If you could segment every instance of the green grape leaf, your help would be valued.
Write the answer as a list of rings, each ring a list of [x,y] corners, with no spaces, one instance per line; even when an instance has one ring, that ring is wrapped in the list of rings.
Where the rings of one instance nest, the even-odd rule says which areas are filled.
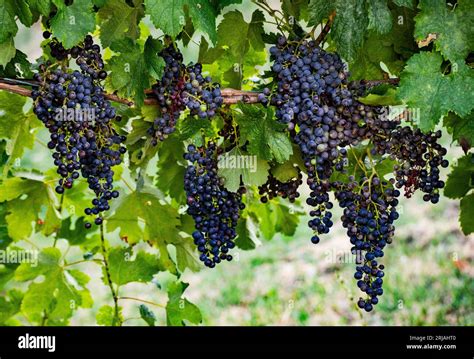
[[[51,0],[28,0],[28,3],[31,9],[38,12],[40,14],[44,16],[48,16],[50,14],[51,10]]]
[[[259,186],[266,182],[268,174],[269,166],[268,162],[254,155],[250,155],[241,151],[238,147],[234,147],[231,151],[220,157],[218,164],[218,174],[225,179],[225,187],[231,191],[236,192],[240,186],[241,180],[246,185],[252,185]]]
[[[19,95],[8,93],[0,90],[0,139],[4,139],[7,141],[6,152],[10,157],[4,169],[4,173],[11,167],[16,159],[21,158],[24,152],[25,148],[32,148],[34,143],[34,135],[31,131],[40,125],[40,123],[32,112],[24,113],[23,109],[27,99]]]
[[[131,248],[118,247],[116,248],[109,249],[108,256],[108,261],[110,274],[110,278],[116,285],[124,285],[131,282],[141,282],[145,283],[151,281],[156,273],[164,269],[158,256],[143,252],[144,251],[137,252],[135,258],[133,258],[133,253]],[[104,282],[107,274],[104,271]]]
[[[159,157],[157,165],[158,167],[157,179],[156,183],[157,187],[165,193],[168,194],[179,203],[185,203],[186,197],[184,187],[176,184],[178,183],[184,183],[185,163],[183,158],[184,150],[183,143],[173,135],[172,137],[168,138],[165,145],[160,147],[158,153]]]
[[[72,227],[72,220],[70,216],[62,221],[61,226],[58,232],[56,237],[59,239],[66,239],[70,245],[80,245],[85,243],[85,242],[90,240],[90,237],[88,240],[87,236],[90,232],[90,230],[86,229],[84,225],[84,217],[79,217]]]
[[[451,112],[444,118],[443,126],[446,127],[449,133],[452,134],[454,140],[458,142],[461,146],[469,148],[474,146],[474,112],[472,112],[467,116],[462,118]]]
[[[369,18],[364,1],[354,0],[335,0],[330,2],[323,0],[312,0],[309,5],[309,25],[314,26],[318,24],[324,19],[328,18],[329,14],[335,11],[336,13],[331,31],[331,38],[334,41],[340,55],[345,59],[351,61],[355,58],[359,48],[363,45],[365,33],[369,23]],[[379,19],[376,26],[379,27],[378,23]],[[387,26],[383,24],[381,27]]]
[[[449,75],[445,75],[440,71],[442,60],[441,54],[424,52],[415,55],[410,59],[401,75],[398,98],[404,101],[410,108],[419,110],[419,117],[418,122],[421,129],[425,131],[432,130],[442,117],[443,117],[450,111],[454,112],[461,116],[468,115],[474,107],[474,71],[462,63],[453,64],[453,70]]]
[[[0,297],[0,325],[5,325],[5,323],[8,319],[16,314],[20,311],[21,306],[21,302],[23,298],[23,294],[20,290],[13,289],[8,292],[6,296]]]
[[[216,20],[217,14],[214,7],[211,4],[209,0],[186,0],[185,3],[188,9],[190,17],[193,23],[195,29],[200,30],[209,36],[210,41],[215,45],[217,41]]]
[[[369,13],[368,11],[369,20],[368,29],[372,29],[380,34],[384,34],[388,33],[391,29],[392,25],[392,16],[390,10],[386,1],[374,0],[368,0],[369,8]]]
[[[148,325],[149,326],[155,326],[156,318],[155,314],[154,314],[146,305],[142,304],[139,306],[139,310],[140,316]]]
[[[170,283],[168,290],[168,301],[166,306],[167,324],[170,326],[181,326],[185,325],[185,320],[186,320],[194,324],[199,324],[202,320],[202,316],[197,306],[190,302],[185,298],[181,297],[188,286],[187,283],[180,282]]]
[[[235,88],[240,88],[244,80],[249,78],[258,72],[257,65],[264,65],[266,61],[264,48],[262,23],[263,15],[259,10],[254,11],[250,23],[246,22],[242,14],[239,11],[235,10],[226,13],[217,30],[218,36],[217,47],[209,49],[206,42],[202,41],[199,56],[199,61],[204,64],[211,64],[209,71],[214,80],[218,81],[220,79],[223,85]],[[239,36],[235,36],[238,32]]]
[[[113,43],[111,47],[114,52],[120,53],[120,55],[113,56],[109,61],[109,67],[112,73],[108,76],[107,86],[113,91],[117,91],[120,97],[133,98],[138,106],[142,105],[145,97],[144,90],[150,86],[149,75],[149,68],[144,57],[143,51],[138,44],[134,44],[131,39],[126,38]]]
[[[460,222],[463,233],[466,235],[470,234],[474,232],[474,223],[472,220],[474,217],[474,192],[462,198],[460,205]]]
[[[16,6],[13,0],[5,0],[0,2],[0,43],[2,44],[16,35],[18,29],[17,25],[15,21],[15,8]]]
[[[145,54],[144,53],[145,62],[148,68],[149,73],[153,78],[157,79],[161,79],[165,65],[165,61],[162,57],[158,55],[162,48],[162,44],[158,39],[154,39],[150,36],[147,40],[145,44],[144,50]]]
[[[313,26],[320,24],[323,20],[328,18],[331,13],[334,9],[334,5],[330,2],[322,0],[310,0],[308,7],[309,17],[308,21],[308,25]]]
[[[128,244],[133,244],[137,243],[141,240],[148,242],[156,243],[159,247],[167,244],[170,238],[175,238],[180,234],[178,229],[180,225],[179,216],[177,210],[168,204],[164,204],[160,203],[160,199],[156,193],[156,189],[145,187],[140,191],[136,191],[122,197],[114,214],[110,215],[107,222],[107,230],[110,232],[120,227],[120,235],[127,238]],[[142,226],[143,222],[152,225]]]
[[[0,66],[5,66],[14,58],[16,53],[16,49],[14,43],[13,38],[9,38],[2,43],[0,43]]]
[[[29,2],[28,1],[20,0],[16,0],[15,3],[17,11],[18,18],[22,24],[26,26],[26,27],[30,27],[33,23],[33,15],[31,11]]]
[[[112,306],[108,305],[103,305],[105,306],[100,307],[96,315],[96,320],[98,325],[105,326],[118,326],[119,322],[123,322],[122,307],[119,307],[118,319],[115,314],[115,310]]]
[[[163,30],[165,34],[175,37],[181,32],[186,23],[186,15],[185,10],[187,10],[195,29],[199,29],[209,36],[209,38],[214,45],[217,41],[216,22],[217,13],[209,0],[163,0],[159,3],[152,0],[145,0],[146,12],[150,17],[154,25]]]
[[[8,227],[7,223],[5,219],[7,212],[7,207],[6,203],[0,203],[0,250],[4,250],[11,242],[12,241],[8,234]]]
[[[300,19],[308,20],[308,4],[309,6],[308,0],[282,0],[282,9],[285,16],[289,21],[289,16],[290,16],[297,20],[302,20]]]
[[[248,152],[268,161],[274,160],[279,163],[282,163],[289,159],[293,152],[292,146],[287,134],[282,131],[285,126],[276,122],[274,118],[272,109],[266,109],[260,106],[252,106],[240,104],[239,107],[242,113],[236,116],[235,120],[240,127],[240,141],[242,146],[248,141]]]
[[[177,265],[178,269],[182,272],[187,268],[194,272],[197,272],[201,270],[202,266],[199,260],[198,261],[197,251],[192,238],[188,235],[184,238],[180,236],[171,238],[169,242],[176,248],[176,255]]]
[[[257,234],[254,223],[252,218],[248,216],[242,216],[239,221],[236,227],[237,237],[235,240],[235,243],[237,247],[243,250],[252,250],[256,248],[260,241],[258,239]]]
[[[214,8],[216,8],[218,11],[219,12],[224,8],[227,6],[234,4],[241,4],[242,2],[242,0],[210,0],[210,2]]]
[[[413,7],[413,0],[393,0],[394,4],[395,4],[400,7],[406,7],[412,9]]]
[[[100,39],[103,47],[109,47],[114,42],[126,37],[134,40],[138,38],[140,34],[139,25],[140,20],[144,15],[144,10],[140,1],[134,0],[133,3],[134,6],[124,0],[108,0],[105,4],[98,12],[98,16],[101,21],[100,28]]]
[[[258,231],[263,234],[263,236],[266,240],[270,240],[274,237],[276,233],[281,233],[287,236],[293,236],[299,222],[299,218],[302,213],[301,211],[296,209],[294,205],[290,207],[278,200],[272,200],[264,205],[254,205],[249,208],[249,211],[251,215],[258,219]]]
[[[451,172],[448,177],[444,191],[444,195],[448,197],[453,199],[460,198],[464,197],[474,186],[474,155],[468,154],[458,159],[457,164],[452,168]]]
[[[145,12],[150,15],[150,18],[154,25],[161,29],[164,33],[173,37],[177,36],[181,31],[185,23],[185,17],[184,6],[185,0],[163,0],[158,2],[154,0],[145,0]]]
[[[0,75],[4,77],[9,77],[13,78],[17,77],[24,78],[30,78],[34,75],[31,70],[31,65],[27,58],[27,55],[19,50],[16,50],[15,57],[2,69],[0,66]]]
[[[62,43],[65,48],[70,48],[82,41],[87,34],[94,31],[95,27],[95,15],[93,11],[93,5],[90,0],[75,0],[72,5],[60,8],[55,16],[51,20],[51,29],[53,34]]]
[[[421,0],[418,6],[421,10],[415,18],[416,23],[414,37],[420,44],[429,37],[435,37],[434,41],[437,49],[448,59],[452,62],[463,61],[469,53],[474,47],[474,2],[470,0],[459,0],[455,9],[450,9],[444,0]]]
[[[357,52],[363,44],[365,32],[369,24],[367,11],[363,2],[358,0],[337,0],[335,8],[336,14],[332,28],[332,38],[336,44],[339,54],[345,59],[349,61],[356,57]]]
[[[53,233],[60,225],[60,219],[56,209],[59,204],[51,184],[45,183],[40,179],[36,180],[30,179],[24,179],[17,177],[13,177],[4,180],[0,185],[0,202],[7,201],[7,209],[8,213],[6,219],[8,226],[8,232],[10,237],[15,240],[27,239],[33,232],[32,222],[36,222],[40,218],[39,214],[45,209],[44,226],[41,230],[47,234]]]
[[[69,271],[64,269],[61,265],[61,252],[56,248],[44,248],[38,257],[38,262],[36,266],[31,263],[22,263],[17,269],[15,273],[15,279],[19,281],[27,281],[32,280],[40,276],[44,277],[42,281],[34,281],[30,283],[22,301],[21,308],[22,313],[31,321],[36,322],[41,322],[45,313],[48,322],[58,325],[63,325],[67,324],[67,320],[72,316],[75,309],[82,306],[88,307],[92,303],[83,299],[88,291],[84,286],[88,280],[83,276],[81,284],[72,282],[68,277]]]

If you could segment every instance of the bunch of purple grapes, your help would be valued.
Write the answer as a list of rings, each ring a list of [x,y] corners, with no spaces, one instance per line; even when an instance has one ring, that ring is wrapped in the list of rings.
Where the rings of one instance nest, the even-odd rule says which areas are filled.
[[[122,144],[126,137],[119,135],[113,127],[112,121],[121,119],[104,95],[102,80],[108,75],[103,69],[103,64],[98,45],[94,45],[91,36],[87,36],[82,44],[66,51],[55,38],[50,42],[51,54],[64,62],[65,59],[74,58],[81,69],[73,71],[66,67],[48,64],[50,66],[41,65],[39,73],[35,74],[35,78],[40,84],[39,88],[32,92],[34,103],[34,112],[50,132],[50,140],[47,145],[53,152],[54,163],[61,178],[56,188],[57,193],[62,194],[73,186],[74,181],[81,176],[87,180],[89,187],[95,194],[91,207],[85,210],[85,215],[95,215],[95,224],[99,225],[103,222],[100,213],[109,209],[109,200],[119,197],[119,192],[113,189],[113,166],[120,164],[126,149]],[[86,222],[85,227],[90,228],[92,223]],[[45,32],[45,37],[50,37],[49,33]]]
[[[213,83],[211,77],[202,75],[202,65],[198,63],[187,66],[183,65],[183,56],[176,47],[173,43],[162,50],[159,55],[165,60],[165,66],[162,78],[152,87],[154,96],[158,100],[158,104],[160,109],[160,115],[154,120],[153,125],[149,128],[148,133],[152,138],[152,144],[156,145],[159,141],[163,141],[169,135],[175,131],[177,122],[185,109],[189,109],[191,115],[201,118],[210,118],[214,116],[217,110],[223,103],[219,84]]]
[[[227,190],[217,172],[217,158],[218,154],[217,146],[211,142],[205,146],[197,148],[193,145],[189,145],[184,157],[190,163],[185,172],[184,186],[187,196],[187,202],[188,206],[187,213],[193,217],[196,230],[191,234],[200,254],[200,260],[208,267],[212,268],[223,260],[232,261],[232,255],[228,252],[235,247],[236,228],[239,217],[239,211],[245,208],[242,199],[243,189],[235,193]]]

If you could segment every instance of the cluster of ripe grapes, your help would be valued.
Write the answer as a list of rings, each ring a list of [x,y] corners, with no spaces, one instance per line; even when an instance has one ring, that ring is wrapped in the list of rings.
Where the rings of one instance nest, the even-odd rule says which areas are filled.
[[[197,148],[193,145],[188,145],[184,158],[190,162],[185,173],[184,186],[187,196],[187,202],[188,206],[187,213],[193,217],[196,229],[192,234],[194,241],[200,253],[200,260],[208,267],[212,268],[223,260],[231,261],[233,256],[228,253],[235,246],[236,228],[239,217],[239,211],[246,207],[242,202],[243,187],[236,193],[225,189],[222,179],[218,177],[217,167],[219,151],[215,143],[210,142],[205,146]]]
[[[39,88],[32,92],[34,103],[34,112],[50,132],[49,148],[54,151],[52,156],[57,167],[57,172],[61,177],[55,191],[60,194],[73,186],[73,182],[81,176],[87,180],[89,187],[95,194],[91,207],[85,209],[85,215],[95,215],[95,224],[100,225],[102,221],[101,212],[108,210],[110,199],[119,197],[119,192],[113,189],[113,166],[120,164],[126,148],[122,145],[126,138],[118,134],[113,127],[112,121],[120,119],[110,102],[104,97],[103,82],[107,75],[98,45],[94,45],[92,37],[88,35],[80,45],[67,50],[54,38],[50,42],[51,55],[62,63],[41,65],[40,70],[34,77],[39,83]],[[81,70],[73,70],[66,66],[66,61],[73,58]],[[44,37],[49,39],[50,33],[45,31]],[[90,228],[92,223],[86,222],[85,227]]]
[[[219,83],[212,83],[211,77],[202,75],[202,65],[198,63],[187,66],[183,65],[183,57],[173,42],[165,48],[158,54],[165,60],[165,66],[162,78],[152,88],[154,97],[158,100],[160,110],[160,114],[154,121],[148,132],[152,139],[152,144],[156,145],[159,141],[163,141],[169,135],[175,131],[177,122],[180,116],[185,109],[189,109],[191,115],[201,118],[210,118],[214,116],[217,110],[222,104],[223,100],[221,94]]]
[[[298,167],[294,167],[297,169],[297,176],[285,182],[279,180],[270,172],[268,176],[267,181],[262,185],[258,187],[261,202],[266,203],[271,200],[277,197],[281,197],[288,200],[293,203],[300,197],[300,193],[298,191],[299,186],[303,183],[303,176],[301,171]]]
[[[424,199],[436,203],[439,198],[439,191],[445,184],[439,180],[439,166],[445,167],[449,164],[443,157],[447,151],[437,143],[441,133],[424,134],[419,130],[400,126],[400,120],[389,120],[387,108],[364,105],[356,99],[364,90],[348,82],[349,74],[338,55],[324,51],[313,41],[300,40],[290,41],[282,35],[270,50],[273,62],[272,69],[275,82],[272,88],[266,88],[258,97],[262,104],[276,106],[276,119],[287,125],[291,138],[300,147],[307,174],[307,183],[311,191],[306,203],[312,207],[310,214],[312,218],[308,223],[314,234],[310,240],[314,243],[319,243],[321,234],[328,233],[333,224],[331,210],[333,206],[328,193],[334,191],[336,199],[344,210],[342,221],[352,245],[352,252],[358,256],[355,276],[359,289],[367,295],[358,301],[358,307],[371,311],[383,292],[382,287],[384,266],[377,261],[384,255],[383,248],[391,242],[394,232],[393,222],[398,218],[397,206],[400,187],[405,189],[407,198],[418,188],[425,192]],[[394,167],[395,177],[388,181],[379,178],[372,167],[370,175],[363,164],[365,175],[360,178],[349,177],[349,184],[333,180],[335,171],[344,172],[347,161],[347,147],[368,139],[373,143],[372,154],[388,155],[400,164]],[[285,187],[294,193],[298,187]]]

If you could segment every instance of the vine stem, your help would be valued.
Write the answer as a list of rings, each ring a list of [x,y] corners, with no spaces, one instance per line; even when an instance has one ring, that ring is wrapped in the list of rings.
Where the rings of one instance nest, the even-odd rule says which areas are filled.
[[[165,305],[150,301],[141,299],[140,298],[124,296],[125,297],[118,297],[119,300],[132,300],[145,303],[151,305],[162,308],[166,308],[166,306]]]
[[[240,102],[251,104],[259,103],[258,99],[259,91],[250,91],[238,90],[230,88],[225,88],[220,91],[223,98],[223,103],[229,105],[236,104]],[[25,88],[19,85],[12,85],[13,79],[8,79],[8,81],[0,77],[0,89],[9,92],[28,97],[31,97],[31,90]],[[383,84],[397,85],[399,82],[399,78],[390,78],[392,79],[376,80],[361,80],[359,82],[369,88]],[[105,98],[111,101],[124,104],[130,107],[134,106],[134,102],[127,99],[122,98],[115,94],[104,94]],[[155,98],[149,97],[144,100],[144,104],[149,105],[156,105],[157,101]],[[33,81],[27,80],[19,80],[23,85],[23,82],[28,81],[33,86],[38,86]],[[150,96],[153,94],[152,90],[145,90],[145,94]]]
[[[317,46],[319,46],[324,40],[330,31],[332,25],[334,21],[335,15],[336,17],[336,13],[334,10],[329,16],[328,20],[321,32],[318,36],[315,41]]]
[[[105,247],[104,224],[100,223],[100,228],[101,248],[103,257],[104,267],[106,274],[106,279],[112,295],[114,303],[114,323],[116,320],[120,327],[122,324],[119,313],[118,297],[117,292],[114,287],[111,278],[106,246]]]

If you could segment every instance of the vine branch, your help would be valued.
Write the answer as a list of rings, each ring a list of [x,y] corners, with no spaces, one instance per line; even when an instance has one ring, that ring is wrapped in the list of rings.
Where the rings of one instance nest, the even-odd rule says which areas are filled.
[[[223,103],[229,105],[236,104],[240,102],[251,104],[258,103],[258,95],[261,93],[257,91],[250,91],[238,90],[230,88],[225,88],[220,91],[223,98]],[[17,94],[22,96],[31,97],[31,90],[23,87],[24,86],[28,86],[35,87],[39,85],[36,82],[31,80],[21,80],[0,78],[0,89],[8,92]],[[375,80],[362,80],[359,82],[369,88],[383,84],[397,85],[399,82],[399,78],[391,78],[393,79]],[[134,106],[134,102],[127,99],[122,98],[115,94],[104,94],[105,98],[111,101],[124,104],[130,107]],[[149,105],[156,105],[157,101],[155,98],[151,97],[153,93],[152,90],[146,90],[145,93],[149,97],[145,99],[144,104]]]
[[[317,46],[318,46],[323,42],[325,38],[328,34],[334,21],[334,20],[336,13],[334,10],[329,16],[328,20],[321,32],[315,41]]]
[[[118,296],[111,279],[110,270],[108,260],[106,246],[105,248],[104,226],[102,222],[100,225],[100,229],[101,247],[103,258],[105,273],[107,282],[112,294],[114,303],[114,321],[117,321],[120,327],[123,324],[120,318],[118,300]]]

